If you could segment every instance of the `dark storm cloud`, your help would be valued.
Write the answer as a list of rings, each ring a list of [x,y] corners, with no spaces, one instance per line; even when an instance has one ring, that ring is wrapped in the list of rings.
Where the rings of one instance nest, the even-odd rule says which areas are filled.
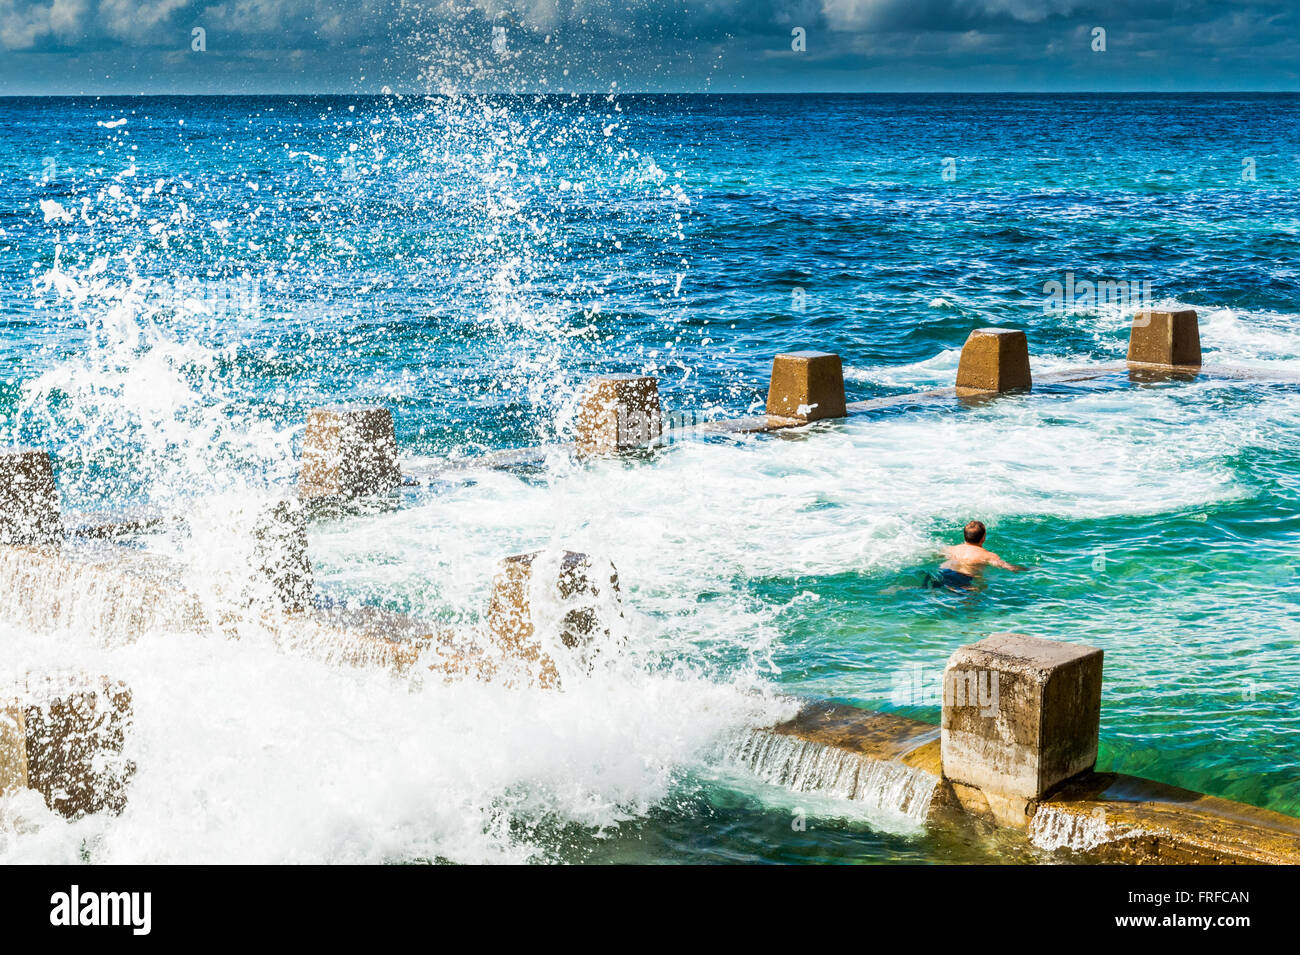
[[[645,0],[432,0],[230,0],[220,3],[154,0],[0,0],[0,87],[4,92],[361,90],[463,87],[521,89],[797,89],[1294,89],[1298,84],[1300,16],[1291,0],[1226,3],[1207,0],[1138,0],[1104,3],[1093,0]],[[806,51],[791,50],[791,30],[806,31]],[[1093,50],[1096,28],[1106,30],[1106,52]],[[194,29],[204,30],[203,50],[192,50]],[[493,49],[494,26],[506,31]]]

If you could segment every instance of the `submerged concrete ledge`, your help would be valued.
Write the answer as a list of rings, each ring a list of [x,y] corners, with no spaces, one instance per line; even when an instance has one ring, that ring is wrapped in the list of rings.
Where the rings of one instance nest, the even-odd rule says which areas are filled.
[[[120,552],[100,546],[65,546],[33,547],[0,544],[0,610],[5,620],[42,633],[52,626],[75,627],[96,642],[107,646],[128,642],[147,631],[187,631],[201,628],[205,614],[197,596],[185,590],[174,570],[165,560],[122,548]]]
[[[807,704],[789,721],[775,725],[768,730],[771,734],[793,736],[874,759],[900,761],[940,739],[940,727],[892,714],[869,711],[842,704],[818,701]]]
[[[846,402],[841,357],[833,352],[801,351],[778,354],[773,360],[764,413],[704,421],[666,413],[661,405],[656,377],[631,374],[599,375],[590,380],[577,410],[575,441],[501,451],[416,466],[399,468],[391,413],[376,407],[319,408],[309,413],[298,492],[314,514],[341,514],[340,504],[400,487],[432,483],[474,470],[536,466],[557,452],[585,460],[661,448],[684,438],[763,433],[804,427],[813,423],[903,407],[1001,399],[1002,395],[1029,392],[1035,385],[1068,385],[1123,375],[1133,384],[1223,379],[1297,384],[1300,374],[1286,369],[1201,363],[1197,312],[1186,309],[1177,311],[1142,311],[1133,318],[1127,361],[1091,364],[1031,375],[1028,339],[1022,330],[1001,327],[974,329],[966,340],[953,386],[851,402]],[[104,520],[98,536],[118,533],[111,520]]]
[[[1084,365],[1036,374],[1033,379],[1041,385],[1083,383],[1124,375],[1132,383],[1185,382],[1199,380],[1233,380],[1290,385],[1300,383],[1300,372],[1283,369],[1216,363],[1187,367],[1121,362]],[[558,443],[502,450],[461,458],[438,461],[404,468],[408,486],[419,486],[453,478],[477,470],[509,469],[542,465],[551,454],[580,456],[576,443]],[[702,421],[686,426],[662,427],[659,434],[640,443],[624,443],[622,451],[648,450],[669,445],[679,439],[722,434],[757,434],[805,427],[817,421],[766,413]],[[846,403],[844,417],[870,414],[899,407],[940,405],[961,397],[969,399],[997,393],[972,390],[960,395],[955,385]],[[108,536],[135,532],[143,522],[150,530],[161,525],[165,519],[155,515],[124,519],[94,514],[78,532],[85,536]],[[314,513],[335,513],[325,506],[345,500],[339,497],[327,497],[311,501]]]
[[[1045,848],[1074,843],[1116,861],[1203,864],[1300,864],[1300,820],[1280,813],[1136,777],[1110,773],[1091,773],[1071,782],[1039,804],[1030,828],[1031,838]]]

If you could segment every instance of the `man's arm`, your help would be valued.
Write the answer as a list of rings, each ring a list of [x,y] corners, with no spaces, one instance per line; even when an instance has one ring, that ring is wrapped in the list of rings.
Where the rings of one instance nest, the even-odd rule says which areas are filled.
[[[990,558],[989,563],[999,568],[1015,572],[1023,572],[1028,570],[1028,567],[1009,563],[1005,561],[997,555],[990,553]]]

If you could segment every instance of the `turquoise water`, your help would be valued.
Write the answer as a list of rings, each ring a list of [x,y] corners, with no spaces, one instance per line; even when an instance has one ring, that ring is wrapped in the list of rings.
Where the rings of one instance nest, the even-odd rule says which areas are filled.
[[[1044,309],[1045,283],[1106,279],[1199,311],[1207,360],[1297,371],[1298,99],[1291,96],[633,97],[541,100],[273,99],[0,100],[0,358],[3,437],[51,449],[67,507],[202,509],[228,491],[289,482],[306,408],[345,399],[390,405],[408,465],[565,438],[582,381],[601,370],[658,374],[667,406],[714,418],[758,409],[775,352],[817,346],[843,355],[850,400],[950,385],[969,329],[1004,323],[1027,330],[1037,373],[1124,356],[1129,301]],[[650,459],[578,466],[560,454],[525,472],[473,471],[397,495],[388,507],[311,529],[318,588],[471,628],[480,618],[495,560],[536,547],[568,547],[610,558],[623,580],[628,646],[613,671],[557,696],[482,687],[396,687],[377,674],[337,673],[255,648],[171,635],[105,650],[77,634],[8,634],[11,661],[93,662],[129,679],[137,695],[137,782],[123,817],[54,825],[0,844],[6,859],[57,860],[87,842],[97,860],[913,861],[1042,859],[1046,853],[937,832],[747,778],[721,755],[738,732],[789,711],[786,697],[829,698],[937,721],[934,689],[951,650],[1001,629],[1090,643],[1107,652],[1100,765],[1300,815],[1300,724],[1295,709],[1300,400],[1293,384],[1217,379],[1141,384],[1121,374],[987,403],[888,410],[785,434],[676,443]],[[990,547],[1031,572],[996,576],[969,597],[923,591],[915,583],[972,516],[990,524]]]

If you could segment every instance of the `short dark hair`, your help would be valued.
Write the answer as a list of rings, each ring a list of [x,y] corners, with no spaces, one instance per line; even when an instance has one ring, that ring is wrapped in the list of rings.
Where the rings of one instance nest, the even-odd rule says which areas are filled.
[[[964,539],[967,544],[978,545],[982,543],[986,536],[986,528],[984,524],[977,520],[973,520],[965,525],[964,532]]]

